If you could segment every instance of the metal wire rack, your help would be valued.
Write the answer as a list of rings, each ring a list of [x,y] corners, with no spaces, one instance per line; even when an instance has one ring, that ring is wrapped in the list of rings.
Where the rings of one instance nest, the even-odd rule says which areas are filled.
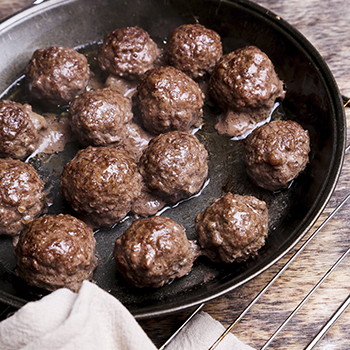
[[[233,329],[244,317],[275,282],[290,266],[295,260],[315,238],[319,233],[334,217],[343,207],[347,203],[350,198],[350,193],[348,193],[338,206],[334,209],[322,223],[309,237],[295,253],[291,257],[265,286],[244,309],[240,314],[226,329],[221,335],[212,345],[208,350],[214,350],[219,344]],[[260,349],[261,350],[266,350],[280,332],[281,332],[297,313],[307,302],[323,283],[340,264],[350,252],[350,246],[337,260],[319,280],[282,323],[278,327],[274,333],[270,337]],[[350,304],[350,292],[342,303],[341,303],[333,314],[324,324],[316,335],[303,350],[312,350],[325,335],[347,308]],[[165,350],[167,346],[184,328],[204,306],[204,302],[191,314],[181,326],[158,350]],[[344,107],[350,107],[350,99],[344,96],[343,97]],[[346,148],[345,153],[347,153],[350,149],[350,143]]]

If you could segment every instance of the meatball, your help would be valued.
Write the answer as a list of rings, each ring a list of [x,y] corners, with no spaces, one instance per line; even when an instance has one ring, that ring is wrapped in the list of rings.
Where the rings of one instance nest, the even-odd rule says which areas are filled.
[[[165,48],[165,56],[168,64],[184,72],[192,78],[196,78],[201,77],[207,74],[211,74],[217,61],[223,54],[221,39],[218,33],[199,24],[186,24],[178,27],[171,32],[168,38]]]
[[[275,120],[256,129],[249,135],[245,141],[244,154],[243,159],[246,165],[247,172],[251,179],[259,186],[272,191],[286,188],[290,185],[291,181],[297,177],[300,172],[304,170],[309,160],[310,142],[308,131],[303,129],[297,122],[290,121]]]
[[[231,136],[241,136],[248,130],[255,126],[255,124],[267,118],[277,98],[283,99],[285,94],[282,81],[278,78],[273,65],[268,56],[255,46],[249,46],[229,53],[223,56],[217,63],[209,82],[209,92],[212,97],[225,112],[220,118],[216,128],[220,134]]]
[[[34,98],[53,105],[64,105],[69,103],[74,97],[85,89],[90,79],[90,69],[86,57],[72,48],[58,46],[54,46],[46,49],[39,49],[35,51],[28,65],[26,73],[26,80],[29,91]]]
[[[200,190],[208,174],[208,163],[207,165],[208,153],[204,147],[195,136],[186,132],[174,131],[165,134],[161,134],[152,139],[142,155],[140,161],[140,171],[143,178],[148,187],[168,202],[174,203],[181,199],[187,198]]]
[[[102,146],[114,143],[120,143],[127,135],[125,126],[133,117],[131,100],[125,97],[118,92],[107,88],[91,91],[87,91],[78,96],[72,103],[69,110],[69,113],[72,129],[77,136],[81,144],[86,145]]]
[[[268,234],[268,211],[265,202],[260,200],[253,196],[243,196],[229,193],[216,200],[202,212],[197,215],[195,222],[195,228],[198,235],[198,241],[205,255],[215,262],[233,263],[233,261],[240,262],[247,260],[250,257],[256,255],[258,250],[265,244],[265,239]]]
[[[137,87],[138,104],[140,109],[142,122],[145,128],[154,134],[158,134],[176,130],[186,131],[195,126],[199,126],[202,122],[204,99],[204,95],[197,83],[180,70],[170,66],[157,67],[147,72],[141,79]]]
[[[199,254],[199,249],[195,242],[187,239],[184,228],[179,224],[167,217],[154,216],[150,218],[146,218],[134,221],[121,237],[116,240],[113,254],[118,269],[125,279],[130,283],[138,287],[150,287],[157,288],[161,286],[185,275],[191,270],[193,263]]]
[[[141,176],[138,171],[136,163],[133,158],[124,148],[118,146],[94,147],[90,146],[77,152],[77,154],[70,162],[66,164],[60,177],[61,187],[62,194],[81,218],[94,228],[105,226],[111,226],[125,217],[130,210],[133,200],[140,195],[141,187]]]
[[[97,260],[95,254],[95,240],[92,229],[80,220],[67,214],[65,214],[43,216],[35,220],[25,227],[20,233],[19,240],[14,252],[17,264],[15,272],[20,277],[27,281],[27,284],[52,291],[62,288],[68,288],[73,291],[77,292],[84,280],[91,279],[94,270],[97,265]]]
[[[123,27],[125,28],[116,29],[105,36],[101,47],[98,53],[98,63],[101,70],[109,74],[119,76],[130,79],[138,79],[148,70],[154,67],[154,63],[159,54],[159,51],[155,42],[150,37],[146,31],[138,27]]]
[[[24,226],[43,213],[44,213],[47,207],[46,193],[44,190],[44,183],[39,176],[37,172],[32,165],[16,160],[9,158],[0,159],[0,234],[15,235],[19,233]]]
[[[22,105],[20,103],[8,100],[0,100],[0,157],[10,157],[16,159],[23,159],[35,150],[38,144],[40,137],[40,131],[47,128],[47,123],[45,118],[33,112],[31,106],[27,104]]]

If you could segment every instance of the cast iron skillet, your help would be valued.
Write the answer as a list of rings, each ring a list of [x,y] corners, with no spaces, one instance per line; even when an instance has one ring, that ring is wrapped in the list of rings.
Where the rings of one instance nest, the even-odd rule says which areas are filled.
[[[71,46],[84,49],[89,42],[96,46],[107,33],[118,27],[138,25],[147,31],[161,47],[170,30],[182,24],[198,22],[217,31],[222,37],[225,53],[247,45],[256,45],[270,57],[287,88],[286,98],[274,113],[273,118],[294,119],[310,132],[311,143],[310,163],[288,190],[274,193],[257,188],[247,179],[241,159],[243,141],[236,141],[217,135],[214,129],[216,115],[220,112],[214,105],[205,105],[205,126],[196,134],[210,152],[209,182],[199,196],[179,204],[163,213],[184,225],[190,238],[195,238],[194,216],[217,198],[229,191],[241,194],[251,194],[266,201],[269,209],[269,236],[265,246],[261,249],[257,257],[241,264],[216,265],[203,258],[197,260],[190,274],[168,285],[156,290],[139,290],[126,284],[116,271],[112,256],[114,240],[131,224],[132,217],[110,230],[96,232],[99,265],[94,275],[97,284],[118,298],[139,319],[163,315],[192,306],[219,296],[251,279],[272,265],[299,241],[319,216],[329,199],[336,184],[342,164],[345,146],[345,117],[341,97],[334,79],[327,66],[313,46],[295,29],[276,15],[248,1],[184,0],[169,1],[143,0],[118,1],[114,0],[50,0],[27,10],[9,19],[0,25],[0,91],[5,91],[2,96],[8,96],[7,87],[18,79],[35,49],[55,45]],[[0,237],[0,301],[19,307],[28,301],[40,298],[45,292],[30,287],[13,274],[15,266],[12,243],[10,237]],[[69,207],[59,194],[58,176],[64,163],[74,156],[79,146],[73,143],[61,154],[48,158],[44,156],[32,162],[43,178],[51,183],[54,202],[48,213],[69,212]]]

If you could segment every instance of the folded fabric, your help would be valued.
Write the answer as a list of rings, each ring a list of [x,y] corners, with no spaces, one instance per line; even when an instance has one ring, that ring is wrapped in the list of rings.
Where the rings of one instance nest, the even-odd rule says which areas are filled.
[[[13,315],[0,323],[0,350],[88,350],[92,349],[115,350],[157,350],[155,346],[128,310],[114,297],[91,282],[85,281],[78,293],[74,293],[67,289],[60,289],[37,301],[28,303]],[[206,350],[219,337],[225,328],[205,312],[200,312],[169,345],[165,350],[202,350]],[[229,334],[216,349],[220,350],[228,349],[233,350],[252,350],[252,348],[239,341],[233,334]]]
[[[202,311],[195,315],[194,317],[174,339],[166,348],[166,350],[184,350],[193,349],[208,350],[223,333],[225,329],[221,323],[211,317],[208,313]],[[234,335],[232,333],[228,333],[222,341],[217,345],[216,350],[254,350],[253,348],[245,344]]]
[[[109,350],[132,350],[136,349],[153,350],[157,349],[127,309],[115,298],[91,282],[85,281],[77,295],[67,289],[60,289],[43,298],[39,301],[28,303],[12,316],[0,323],[0,350],[54,350],[58,349],[63,350],[97,349]]]

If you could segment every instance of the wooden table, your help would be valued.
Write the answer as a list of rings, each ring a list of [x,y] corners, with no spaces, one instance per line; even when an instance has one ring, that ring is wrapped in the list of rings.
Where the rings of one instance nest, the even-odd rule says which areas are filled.
[[[312,287],[328,270],[338,258],[350,245],[350,236],[348,218],[350,202],[335,217],[316,237],[303,252],[234,329],[233,332],[242,340],[253,347],[260,348]],[[325,59],[333,73],[343,95],[350,96],[350,11],[349,0],[329,0],[325,1],[315,0],[259,0],[259,4],[272,11],[293,25],[309,39]],[[350,292],[350,277],[349,258],[346,258],[270,346],[271,349],[303,349]],[[272,267],[251,281],[229,293],[206,304],[204,310],[227,327],[281,268],[303,243],[326,218],[350,190],[350,155],[347,153],[339,182],[333,195],[323,214],[308,235],[290,252]],[[188,315],[188,311],[171,316],[139,322],[158,347],[171,335]],[[343,315],[316,347],[316,349],[350,349],[350,308]],[[27,6],[32,1],[24,0],[0,0],[0,19]],[[350,113],[348,109],[346,118],[350,119]]]

